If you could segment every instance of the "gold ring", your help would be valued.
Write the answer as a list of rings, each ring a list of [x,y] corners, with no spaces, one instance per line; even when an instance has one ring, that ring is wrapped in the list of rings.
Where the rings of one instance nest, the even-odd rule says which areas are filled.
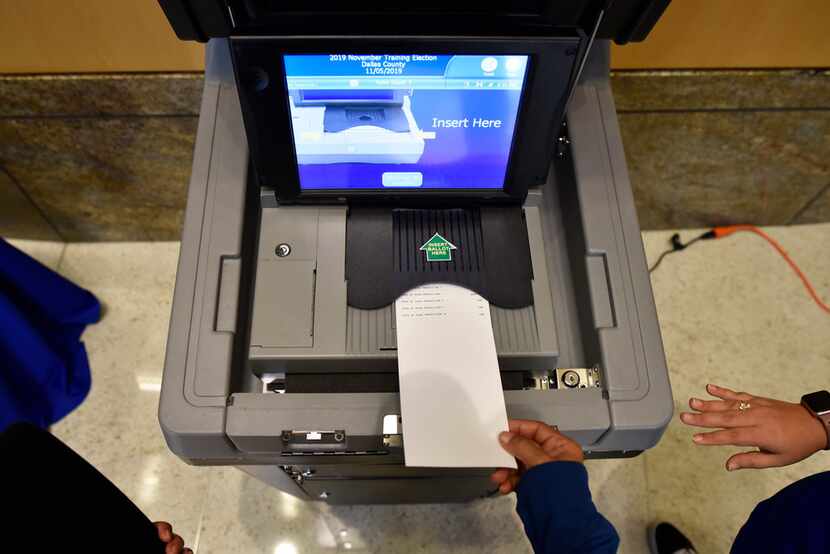
[[[751,407],[750,402],[740,401],[738,408],[739,412],[743,412]]]

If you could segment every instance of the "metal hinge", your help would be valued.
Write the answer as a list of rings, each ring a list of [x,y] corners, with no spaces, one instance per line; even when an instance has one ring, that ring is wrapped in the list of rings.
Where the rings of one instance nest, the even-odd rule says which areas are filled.
[[[559,158],[564,158],[569,150],[570,142],[569,137],[565,134],[563,134],[558,137],[556,145],[556,156]]]

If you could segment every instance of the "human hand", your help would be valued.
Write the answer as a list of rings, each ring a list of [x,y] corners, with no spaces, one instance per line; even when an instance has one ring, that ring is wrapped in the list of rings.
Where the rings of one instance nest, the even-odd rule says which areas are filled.
[[[706,401],[691,397],[689,405],[696,413],[680,413],[682,423],[692,426],[720,429],[712,432],[694,434],[693,441],[700,445],[727,445],[756,447],[758,451],[749,451],[733,455],[726,462],[727,469],[779,467],[799,462],[827,446],[827,435],[822,423],[801,405],[737,392],[710,384],[706,386],[709,394],[719,399]],[[745,407],[742,411],[739,407],[743,402]]]
[[[165,544],[165,554],[193,554],[193,551],[189,548],[185,548],[183,538],[173,533],[172,526],[166,522],[155,522],[154,524],[157,530],[159,539]]]
[[[559,432],[556,428],[539,421],[521,420],[509,420],[509,432],[504,432],[499,435],[499,440],[503,448],[517,459],[518,469],[501,468],[495,471],[491,476],[493,483],[498,485],[500,491],[503,495],[515,490],[522,475],[528,470],[538,465],[553,461],[566,461],[583,462],[584,456],[581,446],[577,443]]]

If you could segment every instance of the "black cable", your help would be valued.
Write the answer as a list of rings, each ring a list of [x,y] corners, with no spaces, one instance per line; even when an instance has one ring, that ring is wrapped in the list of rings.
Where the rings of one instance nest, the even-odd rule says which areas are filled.
[[[680,239],[679,233],[673,234],[670,239],[671,248],[662,252],[654,264],[649,268],[648,272],[651,273],[659,267],[665,257],[671,254],[684,250],[698,241],[716,238],[714,231],[710,230],[696,237],[684,244]]]

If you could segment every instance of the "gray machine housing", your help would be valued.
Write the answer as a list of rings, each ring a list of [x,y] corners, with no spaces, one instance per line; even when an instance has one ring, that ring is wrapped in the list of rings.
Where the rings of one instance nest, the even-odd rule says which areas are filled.
[[[397,366],[394,304],[371,310],[355,308],[347,304],[345,271],[347,206],[278,206],[271,193],[264,193],[262,203],[251,325],[249,358],[252,370],[261,377],[282,375],[288,372],[396,371]],[[531,284],[535,304],[521,309],[504,309],[491,304],[491,314],[501,370],[534,370],[541,375],[545,369],[557,367],[558,345],[548,270],[545,263],[544,242],[538,206],[526,205],[523,209],[527,228],[534,278]],[[280,256],[278,245],[287,245],[291,254]]]
[[[368,311],[347,307],[343,277],[346,206],[281,206],[249,176],[249,157],[227,38],[208,42],[205,81],[175,289],[159,411],[161,427],[170,449],[188,463],[199,465],[233,465],[295,496],[337,503],[432,502],[463,501],[492,494],[488,470],[407,468],[404,463],[399,423],[400,405],[397,393],[275,393],[268,384],[292,371],[369,369],[394,372],[396,366],[392,307]],[[519,310],[491,309],[501,369],[522,369],[535,375],[535,386],[504,392],[508,417],[548,421],[581,443],[589,457],[629,456],[656,445],[672,416],[673,404],[658,322],[609,82],[609,43],[597,40],[567,108],[567,129],[545,185],[530,190],[524,205],[533,269],[533,306]],[[550,387],[567,367],[601,385],[574,389]],[[281,259],[274,250],[279,243],[291,244],[292,255]]]

